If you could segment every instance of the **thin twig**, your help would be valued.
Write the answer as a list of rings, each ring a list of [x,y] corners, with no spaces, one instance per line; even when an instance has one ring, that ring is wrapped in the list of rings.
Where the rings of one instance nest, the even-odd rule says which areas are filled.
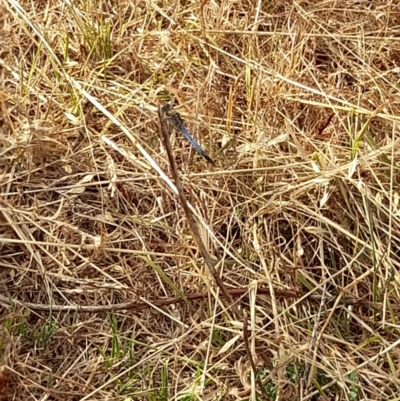
[[[176,188],[177,188],[181,204],[187,219],[189,223],[190,229],[208,268],[218,286],[230,305],[237,320],[242,320],[243,316],[235,304],[230,294],[226,288],[222,280],[219,276],[213,265],[212,261],[201,238],[196,222],[188,206],[187,200],[183,190],[182,184],[180,180],[174,156],[172,150],[169,138],[170,132],[170,126],[166,116],[164,116],[159,105],[158,113],[161,125],[161,132],[174,179]]]
[[[249,344],[248,322],[248,320],[247,315],[244,315],[243,324],[243,338],[244,344],[248,359],[252,369],[257,384],[263,396],[266,400],[270,400],[270,398],[266,392],[265,388],[264,387],[258,374],[257,369],[253,360]]]
[[[0,304],[6,307],[8,307],[14,304],[22,306],[32,310],[40,311],[67,312],[77,312],[75,311],[93,313],[123,310],[139,310],[155,306],[157,307],[186,302],[185,300],[195,300],[207,298],[208,294],[200,292],[195,292],[197,293],[185,294],[186,299],[184,299],[178,296],[162,298],[151,300],[146,300],[115,304],[90,306],[84,305],[61,305],[39,304],[23,302],[16,299],[10,298],[0,295]],[[303,294],[293,290],[274,290],[274,295],[280,298],[300,298]],[[240,297],[246,295],[249,290],[246,288],[227,289],[231,297]],[[259,292],[265,295],[269,295],[271,291],[267,288],[259,289]]]
[[[325,304],[326,298],[326,284],[323,288],[323,292],[321,300],[320,305],[315,322],[314,323],[313,331],[311,336],[309,349],[307,354],[306,363],[304,371],[302,378],[303,392],[307,387],[309,383],[307,383],[310,366],[311,355],[312,355],[314,349],[316,338],[317,328],[318,328],[321,316],[322,310]]]
[[[41,311],[65,312],[76,311],[91,313],[106,312],[133,309],[139,310],[147,308],[153,305],[158,307],[185,302],[185,300],[178,296],[162,298],[146,301],[137,301],[107,305],[98,305],[94,306],[80,305],[60,305],[38,304],[20,301],[16,299],[0,295],[0,306],[9,307],[14,304],[22,306],[32,310]],[[382,310],[383,304],[378,302],[370,302],[358,299],[344,299],[340,304],[371,308],[378,310]],[[303,297],[306,294],[293,290],[274,289],[274,294],[276,298],[287,299],[295,299]],[[227,289],[231,297],[240,297],[247,294],[248,288]],[[208,293],[195,292],[197,293],[185,294],[186,300],[195,300],[207,298]],[[269,296],[271,291],[267,288],[259,288],[258,293]],[[321,301],[321,296],[317,296],[310,295],[307,300]],[[400,312],[400,306],[393,305],[393,311]]]

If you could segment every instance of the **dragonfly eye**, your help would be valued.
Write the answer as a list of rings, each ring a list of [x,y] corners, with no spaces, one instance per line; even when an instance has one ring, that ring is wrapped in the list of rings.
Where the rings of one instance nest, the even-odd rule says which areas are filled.
[[[171,105],[169,103],[165,103],[161,108],[162,112],[167,113],[171,110]]]

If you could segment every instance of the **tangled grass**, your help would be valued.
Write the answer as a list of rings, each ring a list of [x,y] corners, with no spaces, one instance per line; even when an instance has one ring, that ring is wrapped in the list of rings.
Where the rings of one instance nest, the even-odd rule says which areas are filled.
[[[5,400],[273,400],[400,400],[399,289],[400,207],[399,203],[400,39],[400,9],[395,1],[350,0],[253,2],[235,1],[48,1],[4,0],[1,4],[0,66],[1,96],[0,135],[0,230],[2,284],[1,288],[0,399]],[[213,166],[202,160],[178,134],[170,137],[179,175],[169,162],[157,114],[159,103],[172,99],[189,129],[216,162]],[[185,200],[175,192],[181,181]]]

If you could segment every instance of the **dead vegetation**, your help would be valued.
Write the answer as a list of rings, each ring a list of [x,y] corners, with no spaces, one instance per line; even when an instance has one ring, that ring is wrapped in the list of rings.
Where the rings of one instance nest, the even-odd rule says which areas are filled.
[[[395,1],[307,1],[289,2],[197,1],[39,2],[4,0],[1,15],[0,216],[2,291],[1,297],[0,398],[7,400],[256,400],[396,400],[400,394],[399,303],[399,221],[400,10]],[[193,152],[186,141],[176,134],[171,139],[179,176],[200,236],[196,239],[175,189],[173,173],[161,137],[157,109],[159,103],[173,98],[188,127],[216,162],[211,166]],[[203,259],[209,256],[225,287],[218,286]],[[199,240],[205,244],[207,256],[199,250]]]

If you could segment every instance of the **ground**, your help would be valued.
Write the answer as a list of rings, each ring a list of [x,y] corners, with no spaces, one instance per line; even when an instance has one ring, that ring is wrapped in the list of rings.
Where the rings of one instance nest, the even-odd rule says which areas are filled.
[[[400,207],[399,202],[400,40],[400,9],[396,2],[343,0],[309,1],[100,1],[32,1],[0,0],[0,322],[0,400],[160,400],[320,400],[398,400],[400,395],[399,284]],[[181,115],[186,127],[215,163],[210,163],[197,154],[180,133],[164,127],[158,108],[167,102]]]

